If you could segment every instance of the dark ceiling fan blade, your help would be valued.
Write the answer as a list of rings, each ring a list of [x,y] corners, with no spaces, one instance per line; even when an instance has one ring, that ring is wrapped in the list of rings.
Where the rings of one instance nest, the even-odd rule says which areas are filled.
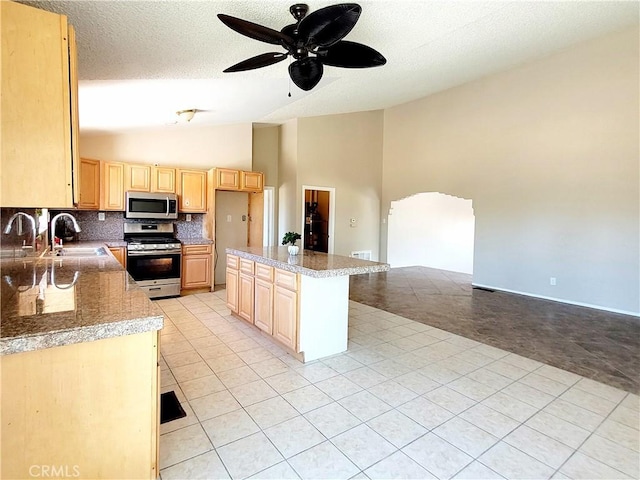
[[[299,37],[305,41],[306,46],[312,49],[316,47],[329,47],[343,38],[353,29],[360,15],[361,11],[360,5],[353,3],[335,5],[322,8],[311,13],[301,21],[298,29]]]
[[[228,15],[222,14],[217,14],[218,18],[228,27],[237,32],[250,38],[276,45],[289,45],[293,43],[293,39],[290,37],[276,30]]]
[[[308,57],[300,60],[297,60],[289,65],[289,73],[292,80],[296,86],[303,90],[308,91],[315,87],[321,79],[323,74],[323,65],[316,57]]]
[[[318,50],[318,58],[323,64],[331,66],[347,68],[366,68],[380,66],[386,64],[386,59],[377,51],[369,46],[354,42],[342,40],[327,48]]]
[[[224,73],[244,71],[268,66],[279,62],[285,59],[289,55],[285,53],[275,52],[271,52],[255,56],[238,63],[224,70]]]

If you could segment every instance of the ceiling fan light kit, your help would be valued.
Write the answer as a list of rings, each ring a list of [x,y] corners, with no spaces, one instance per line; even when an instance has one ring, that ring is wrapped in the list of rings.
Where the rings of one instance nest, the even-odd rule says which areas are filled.
[[[267,43],[282,46],[287,53],[273,52],[257,55],[227,68],[224,72],[237,72],[260,68],[280,62],[290,56],[295,60],[289,65],[289,75],[294,84],[303,90],[308,91],[315,87],[322,78],[325,65],[346,68],[368,68],[384,65],[387,59],[371,47],[359,43],[342,40],[354,27],[362,10],[359,4],[348,3],[324,7],[307,15],[309,7],[305,4],[294,4],[289,9],[296,22],[283,28],[279,31],[225,14],[219,14],[218,18],[231,29],[250,38]]]
[[[186,110],[181,110],[177,112],[176,113],[179,122],[184,123],[190,122],[193,118],[195,116],[196,110],[197,109],[188,109]]]

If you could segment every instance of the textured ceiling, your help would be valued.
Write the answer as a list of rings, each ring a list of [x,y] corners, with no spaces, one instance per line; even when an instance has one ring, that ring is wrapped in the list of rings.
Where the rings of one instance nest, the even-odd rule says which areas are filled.
[[[309,92],[303,92],[289,82],[286,62],[247,72],[223,74],[222,69],[254,55],[284,49],[247,38],[229,29],[217,19],[216,14],[225,13],[279,30],[294,20],[288,12],[291,0],[218,1],[214,0],[146,1],[110,0],[23,1],[44,9],[66,14],[76,29],[79,57],[81,130],[86,133],[130,130],[140,128],[186,128],[190,125],[172,125],[177,110],[196,108],[201,110],[190,124],[279,123],[293,118],[385,108],[419,98],[555,52],[575,43],[638,24],[639,2],[519,1],[515,2],[363,0],[361,18],[346,39],[371,45],[387,58],[387,65],[373,69],[351,70],[327,66],[320,84]],[[338,1],[309,2],[311,11]]]

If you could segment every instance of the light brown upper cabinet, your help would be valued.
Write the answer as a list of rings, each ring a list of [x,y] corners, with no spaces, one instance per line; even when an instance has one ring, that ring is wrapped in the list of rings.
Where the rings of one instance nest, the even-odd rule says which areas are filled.
[[[240,191],[257,192],[263,192],[263,173],[259,172],[252,172],[240,171]]]
[[[4,207],[48,207],[71,208],[74,203],[72,173],[75,152],[72,145],[78,132],[75,128],[77,78],[75,74],[75,51],[66,16],[60,15],[10,1],[1,1],[0,5],[1,31],[1,89],[2,93],[1,112],[1,149],[0,168],[2,172],[0,204]]]
[[[124,193],[125,179],[125,164],[117,162],[103,162],[103,166],[101,202],[101,210],[112,210],[125,211],[125,197]]]
[[[215,188],[219,190],[257,192],[263,192],[263,173],[259,172],[252,172],[221,168],[216,168],[216,184]]]
[[[216,179],[217,181],[216,188],[223,190],[238,190],[240,186],[240,172],[236,170],[220,168],[216,168]]]
[[[179,195],[179,211],[187,213],[206,213],[207,207],[207,172],[195,170],[179,170],[179,181],[177,194]]]
[[[140,165],[128,164],[126,167],[126,186],[125,191],[151,192],[151,166],[147,165]]]
[[[168,193],[176,193],[176,172],[175,168],[165,167],[153,167],[152,172],[152,178],[151,187],[153,192]]]
[[[77,191],[79,192],[77,205],[79,209],[91,209],[98,210],[100,207],[100,161],[96,160],[86,159],[81,158],[79,162],[79,170]]]

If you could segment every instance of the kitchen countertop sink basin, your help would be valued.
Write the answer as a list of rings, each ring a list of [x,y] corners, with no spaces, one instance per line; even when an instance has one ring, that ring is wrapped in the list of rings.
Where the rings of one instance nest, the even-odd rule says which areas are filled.
[[[64,248],[55,251],[51,256],[72,257],[85,257],[106,256],[107,254],[105,247],[62,247]]]

